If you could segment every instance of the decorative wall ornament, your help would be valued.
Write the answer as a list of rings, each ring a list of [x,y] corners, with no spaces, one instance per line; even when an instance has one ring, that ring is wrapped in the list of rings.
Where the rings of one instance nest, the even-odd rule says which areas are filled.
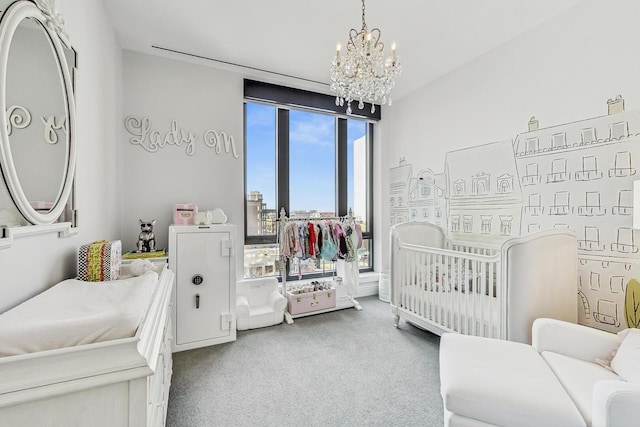
[[[66,124],[66,118],[62,116],[56,124],[56,117],[52,115],[47,118],[41,116],[41,120],[44,126],[44,139],[46,143],[51,144],[56,144],[59,139],[58,134],[55,130],[62,130],[66,133],[68,132]]]
[[[628,327],[633,328],[640,328],[640,282],[636,279],[632,279],[628,282],[625,294],[625,305],[624,312]]]
[[[65,44],[69,45],[68,40],[68,36],[64,29],[64,18],[57,11],[57,7],[58,3],[57,0],[34,0],[37,7],[41,10],[45,17],[46,24],[51,30],[55,31]]]
[[[13,129],[26,129],[31,123],[32,117],[28,109],[19,105],[15,105],[8,108],[6,112],[7,122],[7,131],[8,135],[12,134]],[[46,117],[42,116],[41,121],[44,126],[44,139],[47,144],[56,144],[59,140],[57,130],[63,130],[66,134],[68,131],[67,122],[65,117],[63,116],[58,119],[53,115]]]
[[[131,144],[140,146],[145,150],[151,153],[154,153],[168,145],[174,145],[179,146],[186,145],[185,151],[187,155],[191,156],[195,154],[195,144],[199,137],[197,135],[179,127],[176,120],[172,120],[170,130],[163,132],[157,129],[153,129],[151,121],[149,117],[126,116],[125,121],[125,129],[133,136],[128,140]],[[236,159],[239,157],[233,136],[223,131],[220,132],[210,129],[203,133],[203,141],[206,146],[215,150],[216,155],[223,154],[223,146],[224,148],[224,153],[229,153]]]
[[[233,136],[227,134],[223,131],[219,133],[213,130],[207,130],[204,134],[204,141],[206,145],[211,148],[215,149],[216,154],[221,154],[221,145],[224,144],[225,152],[229,153],[231,149],[232,156],[237,159],[239,157],[236,151],[235,142]]]
[[[29,111],[24,107],[18,105],[14,105],[9,107],[6,112],[7,122],[7,129],[8,135],[11,135],[13,128],[19,129],[23,129],[27,127],[31,122],[31,115]]]

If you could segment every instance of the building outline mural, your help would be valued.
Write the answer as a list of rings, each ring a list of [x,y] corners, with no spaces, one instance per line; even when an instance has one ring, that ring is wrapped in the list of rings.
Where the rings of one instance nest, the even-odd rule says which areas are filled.
[[[607,115],[542,128],[534,116],[529,121],[527,131],[517,134],[515,139],[474,146],[445,153],[444,174],[435,174],[430,170],[421,170],[415,178],[412,174],[414,166],[402,159],[391,182],[396,204],[391,204],[391,224],[410,220],[435,222],[435,206],[440,207],[441,213],[438,224],[445,228],[450,238],[461,240],[480,240],[498,243],[509,238],[542,230],[563,228],[575,231],[578,242],[579,274],[577,302],[579,323],[614,332],[626,327],[625,296],[629,282],[640,277],[640,238],[632,225],[633,201],[633,181],[640,178],[636,163],[640,157],[640,111],[625,111],[623,97],[607,100]],[[419,182],[433,187],[424,198],[420,196]],[[419,208],[426,209],[426,215],[419,215]],[[406,176],[406,183],[396,182]]]

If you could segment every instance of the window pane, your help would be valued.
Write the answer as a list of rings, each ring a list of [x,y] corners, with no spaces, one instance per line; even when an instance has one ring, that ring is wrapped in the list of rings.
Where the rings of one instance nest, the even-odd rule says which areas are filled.
[[[289,261],[289,276],[294,279],[312,274],[316,276],[320,275],[322,277],[329,277],[334,274],[335,262],[325,260],[321,257],[302,259],[295,257]]]
[[[360,269],[368,268],[372,268],[370,252],[371,244],[371,239],[363,239],[362,247],[358,249],[357,254],[358,252],[358,264]]]
[[[247,196],[246,205],[247,227],[246,234],[250,236],[261,235],[273,235],[276,231],[275,227],[277,215],[276,200],[276,107],[259,104],[246,103],[246,186]]]
[[[279,276],[279,266],[277,261],[278,257],[278,244],[266,244],[262,245],[244,245],[244,278],[252,278],[268,276]]]
[[[348,205],[353,211],[354,216],[361,224],[366,229],[366,224],[362,224],[368,218],[367,205],[368,179],[367,143],[366,128],[366,122],[359,120],[348,119],[347,124],[347,157]]]
[[[289,196],[290,216],[314,216],[318,213],[322,216],[334,216],[336,207],[336,192],[335,177],[336,173],[335,148],[335,117],[327,115],[302,111],[291,110],[289,118],[290,122]]]

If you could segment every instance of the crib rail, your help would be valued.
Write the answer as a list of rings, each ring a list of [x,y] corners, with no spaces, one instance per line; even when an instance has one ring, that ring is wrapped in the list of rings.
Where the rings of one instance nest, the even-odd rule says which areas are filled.
[[[499,254],[501,245],[486,243],[461,241],[445,238],[444,247],[448,249],[458,252],[471,253],[481,255],[486,255],[491,256]]]
[[[501,281],[500,246],[450,241],[445,242],[446,248],[436,248],[410,244],[396,238],[392,245],[391,286],[392,305],[410,320],[417,320],[418,324],[437,333],[450,332],[504,339],[504,322],[503,297],[505,293]]]

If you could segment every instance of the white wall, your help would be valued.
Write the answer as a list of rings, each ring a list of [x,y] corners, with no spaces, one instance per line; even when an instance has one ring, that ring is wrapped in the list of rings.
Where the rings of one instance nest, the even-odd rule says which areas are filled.
[[[228,222],[238,226],[237,264],[239,277],[242,273],[243,260],[242,255],[244,210],[243,155],[243,81],[241,75],[215,69],[210,67],[127,51],[124,55],[124,116],[149,117],[152,129],[161,131],[161,140],[170,129],[172,120],[176,121],[178,128],[195,136],[194,154],[190,156],[186,151],[186,145],[167,145],[153,153],[129,142],[134,135],[125,130],[123,119],[117,124],[118,138],[116,144],[121,146],[124,154],[121,172],[123,179],[122,241],[124,251],[135,249],[139,231],[139,220],[157,220],[154,230],[158,247],[167,248],[168,227],[172,222],[173,207],[175,203],[195,202],[201,210],[221,208],[228,217]],[[203,135],[208,129],[233,135],[238,158],[222,149],[219,154],[204,144]]]
[[[119,175],[118,164],[119,150],[116,143],[120,138],[119,126],[122,114],[122,55],[102,0],[60,0],[59,11],[64,17],[67,31],[79,57],[79,77],[77,81],[77,192],[80,232],[76,237],[58,239],[57,233],[17,239],[11,248],[0,250],[0,313],[65,278],[72,277],[76,275],[76,250],[81,244],[101,238],[110,239],[118,238],[120,230],[119,213]]]
[[[630,110],[640,109],[640,85],[636,71],[640,68],[640,56],[634,53],[640,32],[636,19],[640,14],[640,3],[632,0],[605,2],[586,0],[575,7],[398,101],[390,108],[385,109],[385,143],[382,168],[385,180],[382,185],[384,205],[382,217],[389,209],[389,168],[397,166],[400,158],[411,159],[414,171],[430,168],[436,173],[444,172],[445,152],[511,138],[527,130],[527,124],[532,115],[540,120],[540,128],[607,114],[606,101],[622,93]],[[383,257],[384,265],[388,265],[388,249],[385,245]],[[383,233],[388,233],[388,220],[383,225]]]

